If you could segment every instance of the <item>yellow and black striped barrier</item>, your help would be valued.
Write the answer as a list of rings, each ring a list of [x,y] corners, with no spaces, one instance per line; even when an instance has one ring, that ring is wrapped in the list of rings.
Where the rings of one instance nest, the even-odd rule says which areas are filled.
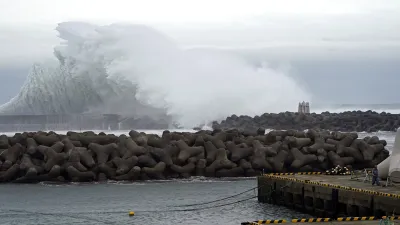
[[[337,218],[337,221],[358,221],[373,220],[378,220],[379,218],[372,216],[370,217],[341,217]]]
[[[260,221],[255,221],[252,223],[261,224],[274,224],[281,223],[285,223],[288,221],[284,220],[258,220]]]
[[[298,172],[294,173],[275,173],[263,174],[266,175],[276,175],[280,176],[289,175],[321,175],[324,173],[320,172]]]
[[[400,220],[400,216],[383,216],[382,219],[396,220]]]
[[[284,220],[257,220],[259,221],[247,222],[242,222],[241,225],[251,225],[266,224],[272,224],[285,223],[288,221]]]
[[[333,218],[309,218],[293,219],[292,218],[291,223],[307,223],[324,222],[328,222],[337,221],[341,222],[352,221],[370,221],[383,219],[396,220],[400,220],[400,216],[384,216],[380,218],[378,217],[371,216],[369,217],[340,217],[335,219]],[[242,222],[241,225],[250,225],[267,224],[286,223],[287,221],[283,219],[279,220],[261,220],[250,222]]]
[[[289,175],[295,175],[298,173],[271,173],[267,174],[264,175],[274,175],[278,176]]]
[[[400,195],[396,194],[392,194],[380,192],[377,192],[378,195],[387,197],[400,198]]]
[[[333,184],[322,183],[322,182],[299,179],[291,177],[287,177],[278,175],[270,174],[266,174],[265,176],[276,179],[281,180],[286,180],[291,181],[316,185],[321,186],[334,188],[339,189],[346,190],[363,193],[388,197],[396,198],[400,199],[400,194],[394,194],[379,192],[371,190],[362,189],[358,188],[354,188],[346,186],[337,185]],[[288,174],[290,173],[285,173]]]
[[[294,223],[304,223],[308,222],[306,223],[313,222],[329,222],[334,220],[331,218],[304,218],[302,219],[292,219],[291,222]]]

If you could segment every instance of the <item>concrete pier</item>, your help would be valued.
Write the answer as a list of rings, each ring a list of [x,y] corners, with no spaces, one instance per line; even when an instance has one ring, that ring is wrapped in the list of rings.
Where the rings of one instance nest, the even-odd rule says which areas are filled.
[[[328,223],[326,222],[315,222],[311,223],[313,225],[328,225],[326,224],[335,225],[380,225],[380,221],[375,220],[371,221],[367,221],[365,220],[363,221],[329,221]],[[258,223],[252,222],[254,223],[249,222],[245,222],[241,224],[244,225],[252,225],[265,224],[269,224],[267,223]],[[302,225],[310,225],[310,224],[309,222],[299,223],[293,223],[289,221],[285,223],[282,224],[287,224],[287,223],[291,224]],[[387,225],[396,225],[400,224],[399,220],[392,220],[390,224]],[[383,222],[382,225],[385,225]]]
[[[258,198],[259,202],[281,205],[321,218],[354,217],[358,217],[373,216],[378,217],[396,215],[400,214],[400,188],[392,186],[387,187],[373,186],[370,182],[366,183],[361,180],[352,180],[350,175],[338,175],[334,176],[330,175],[267,175],[269,174],[258,177]]]

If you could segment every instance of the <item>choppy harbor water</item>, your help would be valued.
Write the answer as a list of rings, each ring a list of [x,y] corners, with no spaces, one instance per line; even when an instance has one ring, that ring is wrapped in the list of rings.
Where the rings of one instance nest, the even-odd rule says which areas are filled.
[[[175,224],[180,223],[208,225],[220,224],[233,225],[241,222],[262,219],[275,219],[307,217],[308,216],[282,207],[258,203],[256,198],[247,201],[241,201],[257,195],[254,189],[239,196],[210,204],[181,207],[182,205],[202,203],[212,201],[240,193],[256,187],[256,179],[252,178],[220,179],[197,178],[185,180],[155,181],[147,182],[123,183],[110,182],[99,184],[51,184],[47,183],[35,184],[0,184],[0,224],[9,225],[21,225],[54,224],[62,225],[83,224],[93,225],[98,224]],[[381,139],[385,139],[388,143],[387,149],[391,150],[394,142],[395,132],[379,132],[374,134],[359,133],[359,137],[370,135],[376,135]],[[127,216],[129,211],[135,211],[136,215],[132,217]],[[172,210],[199,209],[192,211],[174,211]],[[146,131],[153,133],[160,133],[163,131]],[[238,201],[242,202],[234,204],[229,204]],[[122,131],[115,134],[128,132]]]

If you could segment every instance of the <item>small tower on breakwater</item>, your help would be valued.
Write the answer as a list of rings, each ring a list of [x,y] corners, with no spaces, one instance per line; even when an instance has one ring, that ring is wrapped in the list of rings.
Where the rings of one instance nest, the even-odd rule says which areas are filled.
[[[306,102],[302,101],[304,102],[299,102],[298,109],[298,113],[307,114],[311,113],[310,112],[310,106],[309,102]]]
[[[305,107],[305,113],[310,114],[310,107],[309,102],[306,102]]]

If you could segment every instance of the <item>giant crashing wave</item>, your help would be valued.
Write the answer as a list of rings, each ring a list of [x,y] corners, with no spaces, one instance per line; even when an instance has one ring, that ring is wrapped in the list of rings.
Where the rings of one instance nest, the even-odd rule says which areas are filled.
[[[78,22],[65,22],[58,25],[56,29],[62,42],[54,48],[56,63],[34,64],[20,92],[8,102],[0,107],[0,114],[36,115],[93,113],[112,114],[136,117],[151,117],[157,119],[169,119],[186,127],[192,127],[226,117],[233,113],[251,115],[261,114],[267,111],[287,111],[295,108],[298,102],[309,99],[309,95],[304,91],[289,77],[282,73],[269,68],[255,69],[239,57],[229,54],[206,50],[183,50],[170,39],[152,28],[140,25],[122,25],[116,24],[101,26]]]

